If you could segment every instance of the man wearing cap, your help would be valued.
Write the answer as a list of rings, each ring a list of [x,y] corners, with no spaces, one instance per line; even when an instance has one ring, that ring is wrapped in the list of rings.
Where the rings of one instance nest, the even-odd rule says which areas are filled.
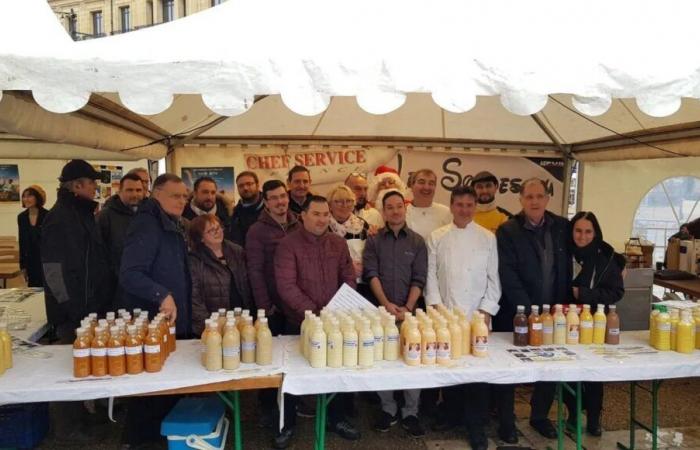
[[[474,176],[471,182],[471,187],[473,187],[477,195],[477,211],[474,217],[475,222],[493,233],[495,233],[499,226],[512,217],[512,214],[500,207],[496,206],[495,196],[499,185],[498,179],[491,172],[485,171],[481,171]]]
[[[46,289],[45,296],[48,323],[55,328],[61,343],[71,343],[75,337],[75,331],[81,320],[91,312],[105,312],[111,292],[104,292],[104,287],[108,285],[108,264],[105,250],[98,231],[95,214],[98,204],[94,199],[97,187],[95,180],[102,176],[89,164],[83,160],[72,160],[63,167],[59,180],[60,184],[56,202],[47,215],[42,228],[41,247],[41,257]]]

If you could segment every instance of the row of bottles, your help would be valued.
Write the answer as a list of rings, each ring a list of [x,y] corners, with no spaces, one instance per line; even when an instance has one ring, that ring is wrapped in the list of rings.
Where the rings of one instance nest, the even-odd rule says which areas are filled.
[[[167,359],[176,349],[175,325],[160,314],[156,315],[152,322],[148,321],[148,312],[136,309],[133,318],[130,313],[120,309],[120,318],[116,318],[115,313],[108,313],[105,319],[97,320],[97,313],[92,313],[81,322],[81,326],[76,331],[76,339],[73,345],[73,375],[77,378],[83,378],[91,375],[97,377],[108,376],[134,375],[145,371],[150,373],[159,372]]]
[[[0,376],[4,374],[6,370],[10,370],[13,366],[12,343],[11,338],[7,330],[7,321],[0,321]]]
[[[679,310],[678,308],[670,308],[670,313],[665,306],[659,305],[655,305],[651,312],[650,319],[650,325],[649,344],[658,350],[665,351],[672,350],[681,353],[691,353],[696,349],[700,349],[700,307],[695,307],[692,311],[688,309]]]
[[[514,319],[513,345],[518,346],[567,345],[577,345],[602,344],[617,345],[620,341],[620,322],[615,305],[610,305],[607,316],[605,312],[605,305],[601,304],[597,305],[595,314],[592,314],[590,305],[584,304],[580,315],[578,313],[577,305],[571,304],[565,315],[563,305],[559,304],[554,306],[554,314],[550,314],[550,305],[544,304],[540,315],[538,305],[532,305],[529,317],[525,315],[525,307],[519,304]]]
[[[263,309],[257,310],[257,319],[254,324],[249,311],[237,308],[232,311],[221,309],[217,312],[212,313],[211,317],[205,321],[205,329],[201,337],[202,346],[201,359],[202,364],[208,371],[229,370],[235,370],[243,363],[255,363],[259,365],[270,365],[272,361],[272,335]]]

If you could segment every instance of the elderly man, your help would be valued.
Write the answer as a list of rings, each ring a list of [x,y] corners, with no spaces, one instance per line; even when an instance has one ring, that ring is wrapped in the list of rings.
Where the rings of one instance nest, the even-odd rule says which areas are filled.
[[[522,211],[502,225],[496,231],[499,259],[499,272],[502,289],[499,313],[493,318],[494,331],[513,331],[513,319],[518,305],[523,305],[528,310],[534,305],[565,303],[570,300],[572,274],[571,259],[568,246],[571,237],[567,220],[546,210],[550,197],[547,184],[542,179],[532,178],[523,182],[520,194]],[[557,433],[548,416],[554,395],[554,385],[550,383],[536,383],[531,400],[531,410],[530,425],[544,437],[555,438]],[[500,422],[499,436],[507,442],[518,442],[514,421],[514,386],[498,386]]]
[[[477,310],[490,317],[498,312],[501,289],[498,272],[498,256],[495,235],[473,221],[477,206],[477,193],[470,187],[458,186],[451,192],[450,207],[454,222],[432,232],[428,241],[428,273],[426,289],[426,301],[427,305],[443,304],[447,307],[459,307],[470,316]],[[475,450],[485,450],[489,447],[483,425],[488,422],[489,387],[484,383],[476,383],[443,389],[443,407],[437,422],[432,428],[436,431],[443,431],[459,424],[465,418],[471,448]]]
[[[369,185],[365,175],[358,173],[352,173],[345,179],[345,185],[349,187],[354,194],[356,199],[354,213],[359,217],[363,219],[372,226],[378,228],[382,228],[384,225],[384,221],[381,213],[370,205],[367,198]]]
[[[311,196],[305,205],[301,216],[303,226],[283,239],[279,244],[275,257],[275,272],[278,290],[285,313],[287,334],[299,334],[305,311],[310,310],[317,314],[326,305],[344,282],[354,288],[356,275],[347,245],[344,239],[329,231],[330,215],[329,205],[323,196]],[[328,407],[328,428],[345,439],[356,440],[360,438],[360,433],[344,416],[345,405],[348,400],[347,395],[337,395]],[[296,403],[295,396],[285,396],[285,426],[274,442],[275,448],[286,448],[294,434],[295,422],[294,407]]]

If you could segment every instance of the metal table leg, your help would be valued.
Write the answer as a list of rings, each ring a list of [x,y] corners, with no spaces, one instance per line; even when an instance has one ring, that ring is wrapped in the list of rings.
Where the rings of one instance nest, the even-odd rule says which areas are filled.
[[[317,394],[317,402],[315,426],[316,428],[315,432],[316,438],[314,445],[315,450],[325,450],[325,444],[327,411],[329,403],[331,402],[335,394]]]
[[[637,427],[641,428],[649,432],[652,437],[652,450],[658,450],[658,394],[662,380],[652,380],[650,389],[636,381],[630,382],[630,429],[629,446],[623,444],[618,441],[617,448],[624,450],[635,450],[635,436]],[[651,394],[651,414],[652,420],[651,427],[639,421],[636,417],[636,387]]]
[[[577,382],[573,383],[573,388],[569,383],[563,382],[558,382],[556,386],[557,412],[557,450],[564,450],[564,441],[567,430],[575,434],[576,449],[580,450],[584,449],[582,442],[582,399],[581,382]],[[564,392],[567,391],[575,397],[576,405],[576,427],[569,430],[568,425],[564,419]],[[547,447],[548,450],[554,450],[550,447]]]
[[[229,391],[227,392],[216,392],[219,396],[230,409],[232,411],[234,428],[234,450],[242,450],[243,446],[242,441],[241,427],[240,412],[240,395],[238,391]]]

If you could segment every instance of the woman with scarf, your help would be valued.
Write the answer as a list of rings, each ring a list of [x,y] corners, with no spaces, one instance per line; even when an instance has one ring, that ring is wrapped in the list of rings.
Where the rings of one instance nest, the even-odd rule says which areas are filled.
[[[624,257],[616,253],[612,247],[603,240],[603,234],[596,216],[591,212],[582,212],[576,214],[570,221],[572,232],[573,278],[572,284],[574,303],[591,305],[594,310],[597,304],[610,305],[619,301],[624,295],[623,273],[625,262]],[[597,382],[583,382],[582,386],[583,398],[582,404],[587,413],[587,431],[591,436],[601,436],[600,416],[602,408],[603,394],[603,383]],[[568,394],[565,398],[569,412],[569,423],[575,426],[575,419],[576,405],[574,397]]]

